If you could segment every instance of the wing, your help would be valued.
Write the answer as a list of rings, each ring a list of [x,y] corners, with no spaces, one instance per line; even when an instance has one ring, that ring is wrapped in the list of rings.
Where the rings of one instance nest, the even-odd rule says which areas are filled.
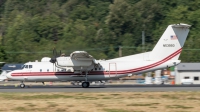
[[[98,62],[90,55],[86,52],[84,51],[75,51],[71,53],[69,57],[59,57],[55,60],[57,60],[57,66],[62,67],[72,67],[74,71],[79,71],[77,72],[84,71],[88,71],[93,69],[96,64],[98,64]]]

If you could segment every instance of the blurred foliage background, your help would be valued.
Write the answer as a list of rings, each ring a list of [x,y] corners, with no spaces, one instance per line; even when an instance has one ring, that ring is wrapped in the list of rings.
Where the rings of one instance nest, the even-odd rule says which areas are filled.
[[[52,51],[54,47],[59,51],[60,50],[67,55],[76,50],[82,50],[86,51],[97,59],[107,59],[119,57],[118,49],[119,51],[119,46],[123,46],[122,51],[123,56],[144,52],[142,49],[142,31],[145,31],[145,51],[150,51],[158,40],[169,24],[184,23],[192,25],[189,35],[180,58],[184,62],[196,62],[200,61],[200,41],[199,37],[200,23],[200,0],[0,0],[0,61],[12,62],[17,62],[21,63],[29,61],[39,60],[43,57],[52,57]]]

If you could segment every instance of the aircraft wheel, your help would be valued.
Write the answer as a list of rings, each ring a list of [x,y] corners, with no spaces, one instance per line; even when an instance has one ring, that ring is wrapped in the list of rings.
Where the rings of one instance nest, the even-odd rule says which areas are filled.
[[[20,84],[20,87],[23,88],[25,87],[25,84]]]
[[[83,88],[88,88],[90,84],[89,82],[83,82],[82,85]]]
[[[87,81],[88,85],[87,87],[91,86],[90,85],[89,81],[88,83]]]

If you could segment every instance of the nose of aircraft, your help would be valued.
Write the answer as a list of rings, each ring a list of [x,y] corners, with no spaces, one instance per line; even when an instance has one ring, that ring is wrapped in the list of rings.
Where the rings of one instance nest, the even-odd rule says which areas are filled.
[[[7,79],[8,78],[4,76],[0,76],[0,81],[3,81]]]
[[[12,78],[11,74],[13,73],[11,72],[10,72],[6,74],[6,76],[9,80],[10,79]]]

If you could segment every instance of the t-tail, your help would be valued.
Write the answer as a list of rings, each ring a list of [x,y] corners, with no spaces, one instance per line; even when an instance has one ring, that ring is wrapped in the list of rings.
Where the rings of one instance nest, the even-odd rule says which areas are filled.
[[[164,60],[162,59],[171,60],[178,60],[178,59],[180,55],[185,42],[189,32],[189,29],[191,25],[185,24],[179,23],[181,24],[177,24],[169,25],[165,31],[156,45],[150,54],[149,59],[152,60]]]

